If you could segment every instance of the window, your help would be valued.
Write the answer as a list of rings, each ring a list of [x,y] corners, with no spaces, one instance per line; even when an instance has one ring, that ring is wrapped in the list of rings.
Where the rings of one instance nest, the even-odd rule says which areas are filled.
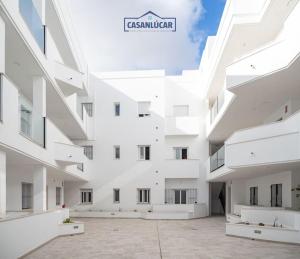
[[[271,187],[271,207],[282,207],[282,184],[272,184]]]
[[[26,136],[31,137],[32,127],[32,111],[28,108],[23,105],[21,105],[21,132],[26,135]]]
[[[114,146],[114,158],[117,160],[121,159],[120,158],[120,146]]]
[[[93,115],[93,103],[82,103],[82,112],[84,108],[85,109],[87,114],[88,114],[89,117],[92,117]],[[83,112],[82,113],[83,115]]]
[[[93,146],[89,145],[87,146],[83,146],[84,150],[84,154],[89,160],[93,160]]]
[[[120,116],[120,103],[114,103],[114,110],[115,116]]]
[[[258,205],[258,187],[250,187],[250,204],[251,206]]]
[[[142,203],[149,204],[150,202],[150,189],[139,189],[137,190],[138,192],[138,203]]]
[[[56,187],[56,204],[57,206],[61,205],[61,187]]]
[[[173,108],[173,116],[178,117],[189,116],[189,106],[187,105],[174,105]]]
[[[193,204],[197,202],[197,189],[166,189],[165,192],[165,203],[170,204]]]
[[[120,203],[120,189],[114,189],[113,192],[113,199],[114,203]]]
[[[138,146],[139,158],[139,160],[150,160],[150,146]]]
[[[151,102],[138,102],[138,116],[141,117],[145,117],[150,116],[150,108]]]
[[[175,159],[180,160],[186,160],[188,155],[188,148],[184,147],[175,147],[174,149]]]
[[[33,184],[31,183],[22,183],[22,209],[32,209],[33,207]]]
[[[82,189],[80,190],[81,194],[81,204],[92,204],[93,200],[93,193],[92,189]]]

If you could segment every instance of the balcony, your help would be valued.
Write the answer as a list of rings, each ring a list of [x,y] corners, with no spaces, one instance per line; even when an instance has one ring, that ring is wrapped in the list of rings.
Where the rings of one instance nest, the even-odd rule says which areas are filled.
[[[55,61],[48,61],[53,63],[50,65],[52,65],[54,76],[63,93],[67,96],[71,95],[75,93],[78,93],[84,90],[83,84],[85,79],[84,75],[80,72],[69,67],[65,65]]]
[[[226,69],[226,75],[227,89],[235,93],[235,88],[242,85],[259,78],[267,75],[271,76],[272,73],[278,72],[283,69],[287,69],[289,65],[293,62],[299,53],[300,52],[299,41],[298,37],[292,37],[286,40],[276,41],[271,43],[261,48],[256,50],[241,58],[235,62]]]
[[[46,145],[45,118],[40,113],[35,110],[30,102],[24,96],[20,94],[19,97],[19,107],[20,129],[20,134],[36,143],[37,144],[43,147],[47,146]]]
[[[45,26],[44,26],[41,18],[38,13],[38,12],[35,7],[32,0],[19,0],[19,10],[24,20],[32,34],[44,55],[46,50],[45,45]]]
[[[273,123],[243,130],[235,132],[226,142],[226,165],[233,169],[242,168],[246,169],[255,166],[257,171],[259,170],[259,166],[270,165],[275,171],[275,168],[280,167],[282,171],[296,165],[300,160],[300,148],[299,144],[300,138],[300,111],[283,121]]]
[[[200,121],[199,117],[194,117],[187,116],[183,117],[166,117],[165,120],[165,135],[170,136],[191,135],[197,135],[199,134],[200,126]]]
[[[79,146],[75,145],[68,144],[64,143],[56,142],[54,144],[54,159],[61,164],[65,165],[82,164],[85,159],[83,148]]]

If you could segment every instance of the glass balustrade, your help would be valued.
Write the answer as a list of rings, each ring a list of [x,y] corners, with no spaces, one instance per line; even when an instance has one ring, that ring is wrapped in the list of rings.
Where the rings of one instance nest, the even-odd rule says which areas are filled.
[[[210,157],[210,172],[212,172],[223,166],[225,161],[225,148],[224,144],[221,148]]]
[[[19,0],[19,9],[22,16],[27,25],[35,39],[44,54],[45,52],[45,27],[42,22],[42,20],[39,14],[34,5],[32,0]]]
[[[38,144],[43,147],[45,147],[45,119],[39,112],[34,109],[32,105],[23,95],[19,95],[19,101],[20,123],[20,130],[21,134],[30,139],[34,142]]]

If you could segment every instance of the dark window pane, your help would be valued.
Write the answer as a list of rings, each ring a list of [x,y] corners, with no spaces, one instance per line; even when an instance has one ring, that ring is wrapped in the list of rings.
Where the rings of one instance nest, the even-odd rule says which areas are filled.
[[[182,150],[182,159],[187,159],[187,150],[188,149],[184,148]]]
[[[145,147],[145,160],[150,160],[150,147]]]

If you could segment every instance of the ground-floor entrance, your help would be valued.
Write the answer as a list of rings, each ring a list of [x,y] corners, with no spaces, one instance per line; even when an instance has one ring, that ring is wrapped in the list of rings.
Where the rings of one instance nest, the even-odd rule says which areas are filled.
[[[226,211],[226,183],[224,182],[212,182],[211,181],[209,190],[210,194],[210,215],[225,215]]]

